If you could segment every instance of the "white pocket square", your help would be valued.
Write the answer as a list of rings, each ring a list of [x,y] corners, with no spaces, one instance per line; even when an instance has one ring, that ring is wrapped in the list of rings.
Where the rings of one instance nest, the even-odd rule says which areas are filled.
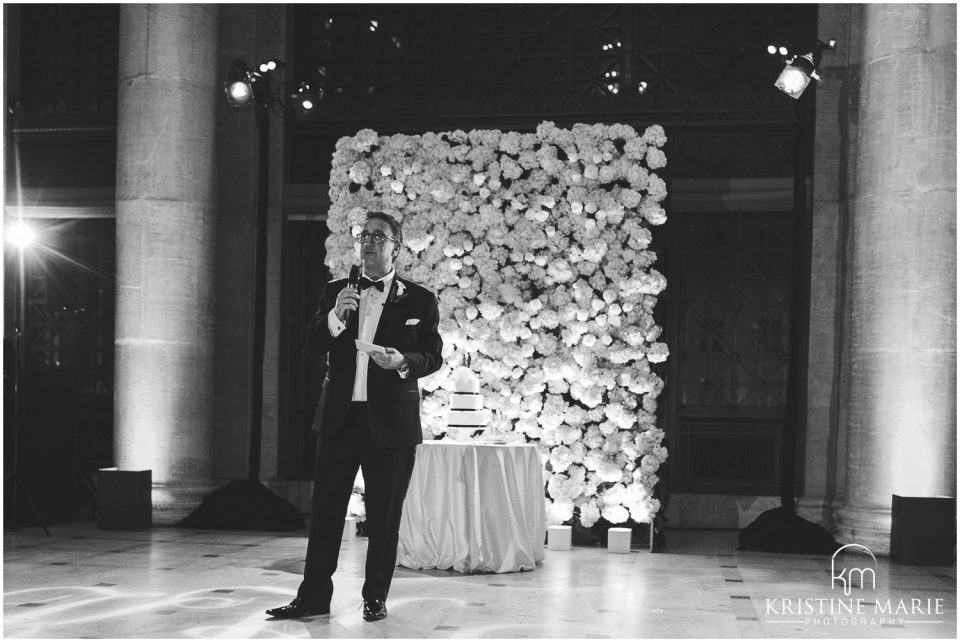
[[[416,325],[420,322],[420,319],[410,319],[406,320],[405,325],[409,326]]]

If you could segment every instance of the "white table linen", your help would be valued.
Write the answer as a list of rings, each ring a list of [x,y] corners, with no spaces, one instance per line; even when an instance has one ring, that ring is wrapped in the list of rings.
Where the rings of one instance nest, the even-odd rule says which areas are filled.
[[[544,544],[546,517],[542,464],[537,449],[533,444],[501,445],[462,442],[434,441],[418,445],[415,465],[404,505],[400,529],[397,563],[408,568],[452,569],[461,573],[478,572],[503,573],[534,569],[544,558]]]

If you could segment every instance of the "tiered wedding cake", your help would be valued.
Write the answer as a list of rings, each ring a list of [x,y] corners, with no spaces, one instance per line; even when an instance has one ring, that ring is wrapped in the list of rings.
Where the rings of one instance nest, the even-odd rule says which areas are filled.
[[[479,430],[483,430],[489,422],[489,417],[483,406],[483,396],[480,391],[480,382],[478,377],[471,369],[464,367],[460,367],[455,370],[452,377],[454,388],[450,395],[450,402],[446,417],[446,435],[455,440],[466,439]]]

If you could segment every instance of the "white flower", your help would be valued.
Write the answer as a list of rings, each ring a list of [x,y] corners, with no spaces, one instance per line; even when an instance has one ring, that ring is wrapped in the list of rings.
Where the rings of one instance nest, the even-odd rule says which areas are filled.
[[[480,313],[485,320],[495,320],[502,314],[503,308],[493,303],[485,302],[480,304],[478,308]]]
[[[547,500],[547,521],[548,525],[559,525],[570,520],[573,516],[573,502],[569,500],[555,501]]]
[[[595,524],[600,518],[600,511],[595,501],[593,500],[589,500],[579,506],[579,521],[582,526],[586,528],[589,528]]]
[[[653,169],[658,169],[664,167],[666,164],[666,157],[662,150],[653,147],[649,147],[646,152],[646,156],[647,166]]]
[[[649,144],[661,147],[666,143],[666,137],[663,128],[659,125],[652,125],[644,132],[643,139]]]
[[[560,445],[554,448],[553,448],[550,454],[550,461],[553,471],[558,472],[563,472],[574,462],[574,458],[570,448],[565,445]]]
[[[431,234],[427,234],[423,236],[405,236],[403,240],[404,244],[408,246],[414,253],[419,253],[425,250],[431,244],[435,237]]]
[[[442,204],[446,203],[453,198],[454,193],[449,187],[443,186],[445,187],[436,188],[430,191],[431,196],[439,203]]]
[[[357,161],[348,169],[348,174],[351,181],[358,184],[364,184],[370,179],[370,168],[364,161]]]
[[[358,492],[354,492],[350,498],[348,506],[347,515],[356,518],[359,523],[365,520],[366,513],[363,495]]]
[[[652,363],[659,363],[664,362],[669,355],[669,350],[665,343],[654,343],[647,349],[646,354],[648,360]]]
[[[604,506],[601,512],[603,518],[612,524],[621,524],[627,522],[629,518],[629,513],[627,509],[620,505],[614,505],[612,506]]]
[[[373,145],[377,143],[378,139],[377,133],[373,130],[369,129],[361,129],[354,138],[353,146],[356,151],[361,152],[368,152]]]

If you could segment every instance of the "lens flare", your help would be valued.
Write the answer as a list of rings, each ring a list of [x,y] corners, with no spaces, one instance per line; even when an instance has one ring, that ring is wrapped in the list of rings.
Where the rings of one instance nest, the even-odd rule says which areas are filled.
[[[36,239],[36,233],[31,226],[22,221],[16,221],[11,225],[7,231],[6,236],[9,241],[19,248],[25,248],[30,246]]]

